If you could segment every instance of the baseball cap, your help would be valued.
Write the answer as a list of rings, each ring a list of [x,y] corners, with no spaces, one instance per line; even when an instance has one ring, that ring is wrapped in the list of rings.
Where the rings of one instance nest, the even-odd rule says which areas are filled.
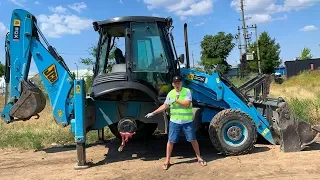
[[[180,76],[177,76],[173,77],[172,83],[173,82],[182,81],[181,77]]]

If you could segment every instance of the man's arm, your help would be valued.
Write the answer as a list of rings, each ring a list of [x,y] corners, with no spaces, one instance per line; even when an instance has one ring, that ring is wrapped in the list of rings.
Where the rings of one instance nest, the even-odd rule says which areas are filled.
[[[186,96],[186,99],[185,100],[181,100],[177,99],[176,102],[177,103],[187,108],[189,107],[192,101],[192,97],[191,92],[189,89]]]
[[[159,108],[152,112],[147,114],[145,117],[149,118],[149,117],[153,116],[162,112],[168,108],[170,103],[171,103],[169,99],[169,96],[167,95],[166,99],[163,105],[162,104]]]
[[[159,107],[159,108],[152,112],[154,115],[158,114],[162,112],[168,108],[170,106],[168,104],[164,104]]]

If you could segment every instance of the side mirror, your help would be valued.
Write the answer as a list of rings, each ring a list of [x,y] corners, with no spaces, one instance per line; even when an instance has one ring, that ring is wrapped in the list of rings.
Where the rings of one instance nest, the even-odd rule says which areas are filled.
[[[178,59],[182,65],[184,62],[184,54],[181,54]]]

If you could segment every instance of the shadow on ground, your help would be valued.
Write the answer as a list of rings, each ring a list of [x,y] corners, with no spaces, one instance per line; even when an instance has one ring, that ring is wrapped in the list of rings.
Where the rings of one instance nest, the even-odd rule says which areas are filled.
[[[106,148],[106,153],[103,159],[97,162],[89,162],[91,166],[98,166],[111,163],[131,160],[138,159],[145,161],[156,161],[160,159],[165,158],[166,154],[166,148],[167,136],[163,135],[155,135],[144,141],[129,141],[124,148],[122,152],[118,152],[118,148],[122,142],[118,139],[112,139],[107,141],[103,144]],[[183,136],[181,136],[179,141],[174,147],[172,155],[175,159],[191,158],[192,160],[187,159],[186,161],[182,161],[175,164],[184,163],[192,163],[196,162],[195,154],[192,147],[191,143],[187,142]],[[198,140],[202,157],[208,162],[225,157],[225,155],[219,154],[215,148],[212,145],[209,138],[205,137],[199,137]],[[41,150],[47,153],[51,153],[69,151],[75,150],[75,145],[70,145],[70,146],[50,148]],[[267,151],[270,149],[267,147],[262,147],[258,146],[260,147],[255,147],[251,153],[258,153]],[[86,147],[88,148],[99,144],[95,143],[93,144],[88,144]],[[89,161],[89,159],[86,160]]]
[[[303,150],[303,151],[307,151],[320,150],[320,142],[316,142],[318,143],[314,143],[308,146],[308,147]]]

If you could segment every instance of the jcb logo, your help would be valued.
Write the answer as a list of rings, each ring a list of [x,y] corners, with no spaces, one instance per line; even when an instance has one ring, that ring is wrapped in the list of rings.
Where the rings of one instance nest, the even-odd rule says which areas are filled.
[[[43,74],[45,77],[51,84],[58,80],[58,76],[55,64],[51,64],[53,65],[50,65],[47,69],[43,71]]]
[[[188,74],[188,78],[189,80],[193,80],[194,78],[194,74]]]
[[[16,19],[14,21],[14,26],[20,26],[20,20]]]

